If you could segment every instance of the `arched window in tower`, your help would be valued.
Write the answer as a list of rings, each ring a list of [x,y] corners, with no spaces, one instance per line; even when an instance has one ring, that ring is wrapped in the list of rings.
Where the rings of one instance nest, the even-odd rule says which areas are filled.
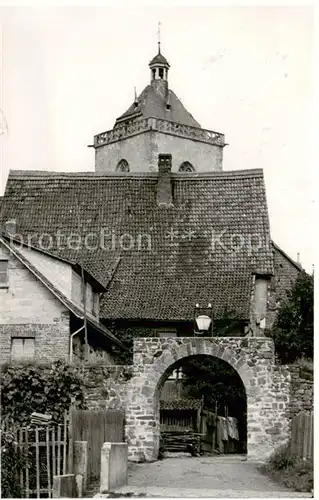
[[[179,168],[179,172],[195,172],[195,169],[191,163],[187,161],[186,161],[182,163],[181,164]]]
[[[116,169],[117,172],[128,172],[130,171],[129,164],[126,159],[121,159],[118,163]]]

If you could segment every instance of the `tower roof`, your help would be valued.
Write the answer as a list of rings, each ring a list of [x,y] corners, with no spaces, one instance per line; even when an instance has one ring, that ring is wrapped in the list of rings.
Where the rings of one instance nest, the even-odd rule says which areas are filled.
[[[147,85],[137,99],[127,110],[127,111],[117,118],[115,125],[116,126],[128,120],[137,120],[143,118],[148,118],[153,117],[173,121],[182,124],[200,128],[200,125],[187,110],[181,101],[172,90],[168,90],[167,98],[165,98],[151,85]],[[171,106],[167,110],[167,102]]]
[[[160,50],[160,46],[159,49],[159,50],[157,55],[150,61],[149,65],[150,67],[155,65],[157,64],[166,65],[167,67],[171,67],[170,66],[168,62],[165,57],[161,54]]]

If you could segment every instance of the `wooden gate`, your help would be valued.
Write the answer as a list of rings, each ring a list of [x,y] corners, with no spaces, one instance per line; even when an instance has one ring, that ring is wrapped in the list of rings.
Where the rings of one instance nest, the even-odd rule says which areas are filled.
[[[313,460],[314,454],[314,417],[313,412],[307,412],[292,416],[292,423],[291,444],[290,446],[291,454],[299,458],[304,459]]]
[[[72,409],[71,412],[70,426],[71,432],[70,436],[73,441],[88,441],[88,480],[90,481],[100,477],[101,459],[101,447],[104,442],[124,442],[124,412],[115,410],[113,411],[106,411],[80,410]]]

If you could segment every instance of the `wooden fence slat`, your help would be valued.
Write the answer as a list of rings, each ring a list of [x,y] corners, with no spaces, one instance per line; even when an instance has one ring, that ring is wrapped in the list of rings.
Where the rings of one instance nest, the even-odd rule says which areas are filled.
[[[57,475],[56,472],[56,461],[55,444],[55,430],[53,426],[52,431],[52,470],[53,476]]]
[[[305,412],[300,414],[292,416],[291,433],[291,437],[290,448],[291,454],[299,458],[313,460],[314,436],[314,427],[313,412]]]
[[[23,443],[23,431],[20,427],[17,432],[17,435],[19,443],[19,450],[20,454],[22,454],[24,450]],[[20,473],[20,485],[22,489],[24,489],[23,470],[23,468],[21,468]]]
[[[73,445],[74,439],[75,439],[73,435],[74,431],[74,412],[72,407],[71,406],[69,413],[68,437],[69,438],[68,457],[68,472],[69,474],[73,473]]]
[[[57,433],[57,444],[58,448],[57,453],[57,475],[60,475],[61,473],[61,426],[59,423]]]
[[[310,420],[309,415],[305,415],[305,434],[304,438],[303,457],[305,459],[307,459],[309,454],[308,448],[310,429]]]
[[[51,476],[50,457],[50,439],[49,426],[46,430],[46,443],[47,463],[47,474],[49,498],[51,498]]]
[[[26,479],[26,498],[29,498],[29,457],[28,435],[28,428],[26,428],[25,430],[25,434],[26,452],[26,475],[25,473]]]
[[[312,411],[311,416],[311,441],[310,452],[310,456],[313,461],[314,457],[314,414]]]
[[[40,498],[40,468],[39,451],[39,447],[38,442],[39,444],[39,434],[38,427],[35,427],[36,445],[36,486],[37,498]]]
[[[67,415],[65,411],[64,418],[63,437],[63,470],[62,472],[64,476],[66,473],[66,457],[67,439]]]
[[[108,411],[100,410],[96,411],[86,410],[72,410],[72,437],[73,441],[78,440],[88,441],[88,478],[98,477],[100,473],[100,452],[102,444],[107,441],[120,442],[124,441],[124,411]]]

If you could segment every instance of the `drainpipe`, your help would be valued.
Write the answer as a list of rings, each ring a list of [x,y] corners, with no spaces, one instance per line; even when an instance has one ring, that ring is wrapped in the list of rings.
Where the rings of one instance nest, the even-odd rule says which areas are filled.
[[[86,327],[84,325],[70,335],[70,346],[69,357],[69,361],[72,362],[73,348],[73,337]]]

